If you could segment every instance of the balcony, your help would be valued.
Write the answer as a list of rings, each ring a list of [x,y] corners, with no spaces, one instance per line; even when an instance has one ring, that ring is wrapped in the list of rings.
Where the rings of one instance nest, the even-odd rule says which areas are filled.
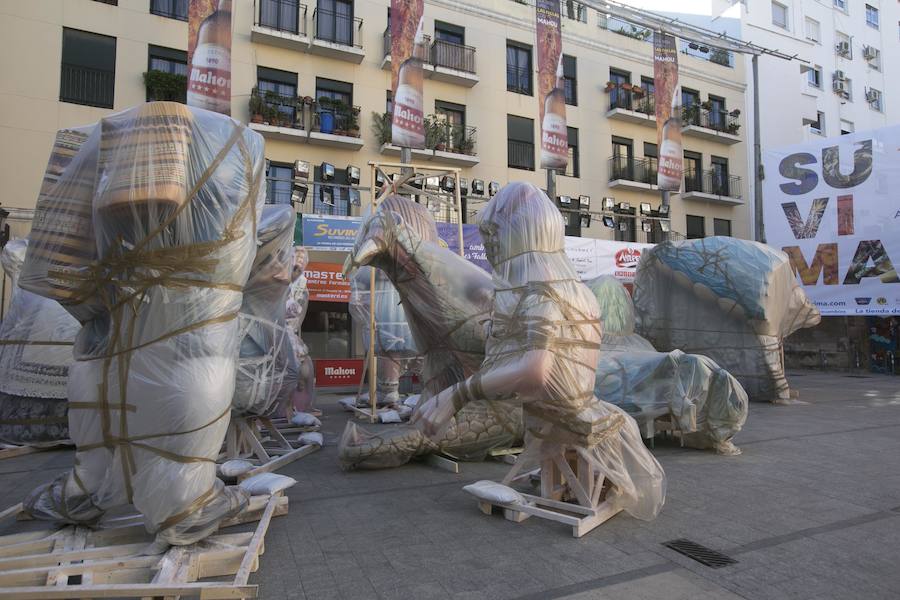
[[[251,31],[251,41],[302,52],[309,51],[309,39],[307,31],[307,6],[299,3],[295,0],[255,0],[254,13],[255,18]]]
[[[532,70],[528,68],[507,64],[507,91],[527,95],[532,95]]]
[[[598,27],[620,35],[642,42],[652,43],[652,30],[647,28],[640,27],[618,18],[600,13]]]
[[[615,86],[612,82],[608,82],[607,87],[610,99],[609,108],[606,118],[630,123],[641,124],[656,128],[655,103],[655,95],[637,86],[630,86],[626,88]]]
[[[535,156],[535,148],[533,143],[508,139],[508,167],[529,170],[533,171],[535,167],[534,154]]]
[[[64,63],[61,67],[60,100],[64,102],[87,105],[104,108],[112,108],[114,99],[114,72]]]
[[[621,157],[611,157],[608,162],[609,172],[608,187],[636,191],[657,191],[657,173],[658,163],[656,158],[650,157],[642,159],[638,159]]]
[[[727,67],[732,68],[735,66],[735,58],[732,52],[719,48],[711,48],[697,43],[680,40],[680,49],[681,53],[687,55],[703,60]]]
[[[310,144],[355,150],[359,149],[364,145],[360,135],[359,123],[360,107],[356,106],[348,106],[342,102],[320,102],[311,106],[311,123],[309,137]]]
[[[480,161],[476,153],[476,128],[457,126],[442,120],[438,121],[433,114],[425,117],[425,128],[426,136],[424,149],[412,149],[412,156],[416,159],[437,162],[443,165],[470,167],[477,165]],[[380,146],[380,153],[389,156],[400,156],[401,148],[391,143],[391,119],[389,113],[373,113],[373,131]]]
[[[349,107],[342,103],[315,103],[311,97],[299,98],[291,98],[277,95],[271,91],[261,95],[255,87],[251,94],[249,107],[250,117],[249,127],[267,139],[336,147],[353,150],[357,150],[363,146],[359,129],[359,107]]]
[[[358,64],[362,62],[365,55],[362,44],[362,31],[363,19],[317,8],[313,11],[313,20],[314,34],[308,52]]]
[[[682,107],[682,131],[684,135],[715,142],[731,145],[741,142],[741,138],[737,135],[741,126],[738,119],[741,111],[735,110],[730,112],[723,110],[713,110],[700,104],[693,104]]]
[[[738,176],[729,176],[714,170],[710,170],[699,172],[695,170],[689,170],[685,172],[684,191],[681,196],[683,200],[700,200],[716,202],[728,205],[738,205],[743,204],[742,195],[742,179]]]
[[[469,87],[473,87],[479,80],[475,68],[475,48],[439,40],[431,41],[430,36],[425,36],[425,42],[430,48],[423,65],[424,76],[430,79]],[[391,34],[389,26],[383,33],[383,57],[381,68],[385,70],[391,70]]]

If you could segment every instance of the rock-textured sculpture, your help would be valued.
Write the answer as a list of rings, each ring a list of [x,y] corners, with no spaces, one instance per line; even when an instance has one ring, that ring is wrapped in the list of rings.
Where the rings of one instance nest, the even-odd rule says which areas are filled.
[[[594,391],[596,396],[618,406],[635,418],[647,438],[653,436],[655,419],[669,415],[687,444],[699,448],[712,448],[721,454],[733,455],[741,452],[733,445],[732,438],[742,428],[747,416],[747,396],[739,382],[710,358],[674,350],[668,353],[656,352],[651,343],[635,332],[634,308],[630,294],[620,282],[613,277],[604,276],[585,282],[597,298],[600,310],[603,335]]]
[[[399,196],[389,196],[381,202],[377,211],[363,222],[348,261],[348,268],[370,265],[383,271],[397,289],[415,343],[423,357],[423,388],[422,401],[475,372],[483,361],[485,342],[483,323],[488,317],[493,289],[491,278],[486,272],[435,242],[423,239],[416,231],[435,227],[431,216],[425,207]],[[400,426],[378,434],[367,432],[349,422],[339,447],[340,460],[345,468],[381,468],[402,465],[415,456],[437,451],[459,459],[480,460],[491,449],[510,445],[522,437],[522,415],[520,407],[479,401],[471,403],[452,420],[442,436],[430,441],[415,427]]]
[[[813,326],[820,321],[820,314],[798,284],[785,254],[760,243],[726,237],[712,237],[657,245],[642,254],[634,286],[634,301],[637,319],[637,330],[658,349],[664,351],[679,349],[687,353],[705,355],[734,376],[742,385],[752,401],[775,401],[789,399],[790,391],[784,372],[782,353],[784,338],[797,329]]]

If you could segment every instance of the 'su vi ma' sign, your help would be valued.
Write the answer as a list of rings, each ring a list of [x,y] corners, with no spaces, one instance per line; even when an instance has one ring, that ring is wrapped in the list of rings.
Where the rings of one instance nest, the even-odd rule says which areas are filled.
[[[347,251],[351,250],[362,219],[358,217],[343,217],[308,215],[302,215],[302,240],[294,240],[300,244],[310,249],[339,251]]]

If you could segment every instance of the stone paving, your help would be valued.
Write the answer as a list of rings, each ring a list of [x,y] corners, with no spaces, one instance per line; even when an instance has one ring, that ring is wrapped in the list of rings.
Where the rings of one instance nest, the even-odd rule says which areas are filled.
[[[481,514],[462,486],[478,479],[500,479],[509,466],[499,462],[463,463],[459,475],[416,463],[395,470],[341,472],[336,459],[336,443],[348,417],[329,397],[322,402],[326,448],[280,471],[299,480],[289,492],[290,514],[272,521],[259,571],[251,577],[264,599],[528,599],[677,600],[882,599],[900,597],[900,379],[882,376],[852,376],[799,370],[790,379],[800,401],[790,405],[751,404],[747,426],[736,439],[744,454],[727,458],[658,440],[654,451],[668,475],[668,501],[657,521],[646,523],[621,514],[579,540],[571,537],[570,527],[533,518],[519,524]],[[33,486],[72,464],[72,451],[55,451],[0,462],[0,506],[12,505]],[[719,569],[709,568],[660,545],[683,536],[732,556],[738,563]],[[6,524],[0,534],[20,530],[28,524]]]

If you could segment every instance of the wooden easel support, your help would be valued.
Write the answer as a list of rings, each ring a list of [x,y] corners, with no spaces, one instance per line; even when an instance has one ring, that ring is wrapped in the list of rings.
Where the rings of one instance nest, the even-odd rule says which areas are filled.
[[[299,431],[305,428],[286,428],[280,430],[270,417],[232,417],[225,439],[224,451],[220,456],[220,460],[244,459],[259,463],[256,467],[239,476],[237,480],[241,481],[258,474],[275,471],[318,450],[320,446],[308,444],[296,447],[284,437],[284,433],[291,433],[295,429]]]

